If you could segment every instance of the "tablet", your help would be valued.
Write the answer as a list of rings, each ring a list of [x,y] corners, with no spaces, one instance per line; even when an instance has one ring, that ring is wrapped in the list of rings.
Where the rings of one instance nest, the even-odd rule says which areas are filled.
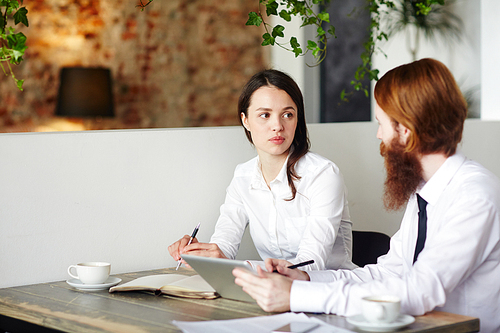
[[[232,270],[237,267],[244,269],[250,272],[255,273],[250,264],[245,261],[216,258],[205,257],[182,254],[181,257],[208,283],[214,288],[221,297],[237,300],[250,302],[254,302],[256,301],[243,291],[241,287],[235,284],[235,278],[232,273]]]

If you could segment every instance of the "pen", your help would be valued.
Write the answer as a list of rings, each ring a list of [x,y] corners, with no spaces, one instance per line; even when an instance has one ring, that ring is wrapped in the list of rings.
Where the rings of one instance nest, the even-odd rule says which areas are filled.
[[[198,223],[198,224],[193,231],[193,232],[186,246],[190,245],[191,244],[193,239],[195,238],[200,226],[200,223]],[[176,269],[177,271],[180,266],[182,262],[182,259],[179,259],[178,262]]]
[[[306,261],[296,264],[289,266],[286,268],[293,269],[304,266],[311,264],[315,263],[314,262],[314,260],[310,260]],[[277,272],[276,268],[273,272]]]

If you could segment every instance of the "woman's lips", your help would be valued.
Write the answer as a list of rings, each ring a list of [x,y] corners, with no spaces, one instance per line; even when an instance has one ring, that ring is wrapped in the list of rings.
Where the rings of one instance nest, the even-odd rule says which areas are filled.
[[[285,140],[285,138],[280,136],[276,136],[270,139],[270,141],[271,143],[278,144],[278,145],[283,143]]]

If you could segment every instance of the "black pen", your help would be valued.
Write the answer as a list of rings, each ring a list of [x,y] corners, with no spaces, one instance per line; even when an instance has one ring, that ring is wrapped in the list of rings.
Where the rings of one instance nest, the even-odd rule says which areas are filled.
[[[311,264],[315,263],[314,262],[314,260],[310,260],[306,261],[296,264],[286,267],[289,269],[293,269],[304,266]],[[277,272],[276,268],[273,272]]]
[[[193,232],[186,246],[190,245],[191,244],[193,239],[195,238],[200,226],[200,223],[198,223],[198,224],[193,231]],[[177,271],[180,266],[182,262],[182,259],[179,259],[178,262],[176,269]]]

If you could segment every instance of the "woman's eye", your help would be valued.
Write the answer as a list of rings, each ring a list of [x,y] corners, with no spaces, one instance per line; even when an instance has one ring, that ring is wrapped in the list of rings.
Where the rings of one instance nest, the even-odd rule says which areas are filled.
[[[269,113],[263,113],[259,115],[259,117],[264,118],[268,118],[269,117]]]
[[[285,116],[283,117],[288,118],[292,118],[293,117],[293,113],[287,113],[283,115]]]

